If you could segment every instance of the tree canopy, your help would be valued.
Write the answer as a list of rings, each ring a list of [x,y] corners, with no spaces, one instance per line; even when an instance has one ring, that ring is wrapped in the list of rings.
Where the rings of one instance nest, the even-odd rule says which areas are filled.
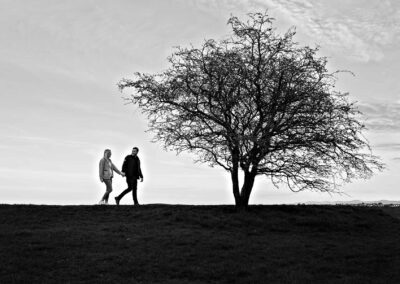
[[[154,140],[163,142],[166,148],[179,152],[186,151],[195,153],[197,161],[224,168],[231,174],[233,192],[237,206],[247,206],[256,175],[264,175],[270,178],[275,185],[286,184],[293,192],[307,189],[326,192],[338,192],[340,184],[358,178],[367,178],[383,167],[378,158],[371,153],[368,142],[362,135],[364,126],[360,121],[359,111],[354,103],[349,101],[348,94],[335,91],[336,73],[327,71],[327,58],[317,56],[318,49],[300,45],[294,41],[295,30],[291,29],[280,35],[273,26],[273,19],[265,13],[248,14],[248,21],[242,21],[233,15],[227,23],[232,27],[232,35],[222,40],[207,40],[199,47],[179,47],[168,59],[170,66],[166,71],[156,74],[135,73],[134,78],[120,80],[119,89],[133,88],[135,92],[125,99],[137,105],[149,119],[149,130],[155,134]],[[238,176],[241,169],[244,174],[244,182],[240,189]]]

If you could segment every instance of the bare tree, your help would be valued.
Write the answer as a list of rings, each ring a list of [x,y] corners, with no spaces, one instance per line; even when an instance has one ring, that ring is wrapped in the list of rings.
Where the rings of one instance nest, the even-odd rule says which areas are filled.
[[[296,32],[292,28],[284,34],[278,34],[272,25],[273,20],[265,13],[254,13],[244,22],[233,16],[228,20],[233,32],[229,38],[220,41],[208,40],[199,48],[179,48],[168,59],[171,67],[161,74],[146,74],[136,73],[134,79],[124,79],[118,84],[121,90],[132,87],[135,91],[127,100],[139,106],[149,120],[149,130],[155,133],[154,141],[163,141],[166,148],[179,152],[187,151],[196,153],[197,161],[220,166],[230,173],[235,204],[239,207],[247,207],[256,175],[267,175],[275,185],[285,183],[293,192],[307,189],[326,192],[340,191],[338,185],[356,178],[369,178],[375,169],[381,170],[383,166],[376,157],[371,154],[368,143],[361,133],[365,126],[359,121],[359,112],[354,103],[349,102],[348,95],[334,90],[337,72],[329,73],[326,67],[327,59],[316,55],[318,48],[302,47],[292,40]],[[244,182],[240,188],[239,182],[240,168],[244,174]]]

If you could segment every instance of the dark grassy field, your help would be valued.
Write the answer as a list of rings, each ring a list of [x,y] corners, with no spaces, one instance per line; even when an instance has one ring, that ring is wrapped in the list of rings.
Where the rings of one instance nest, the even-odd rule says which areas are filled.
[[[232,206],[190,206],[150,205],[138,207],[128,206],[53,206],[0,205],[0,283],[213,283],[400,283],[400,220],[395,217],[400,208],[394,209],[391,215],[377,207],[345,206],[252,206],[249,212],[237,213]]]

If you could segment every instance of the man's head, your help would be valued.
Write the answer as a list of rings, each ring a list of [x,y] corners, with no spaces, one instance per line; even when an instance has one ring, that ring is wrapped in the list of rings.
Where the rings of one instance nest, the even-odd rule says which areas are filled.
[[[132,150],[132,154],[133,156],[137,156],[137,155],[139,151],[139,149],[137,147],[133,147]]]
[[[105,149],[104,153],[104,157],[109,158],[111,157],[111,153],[112,154],[110,149]]]

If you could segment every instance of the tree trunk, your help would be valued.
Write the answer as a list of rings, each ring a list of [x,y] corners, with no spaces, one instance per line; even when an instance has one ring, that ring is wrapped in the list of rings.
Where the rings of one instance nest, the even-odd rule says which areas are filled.
[[[232,167],[230,171],[231,175],[233,194],[234,195],[236,208],[240,210],[247,209],[250,195],[252,190],[257,172],[257,166],[253,166],[251,172],[247,169],[243,169],[244,171],[244,182],[241,191],[239,191],[239,150],[237,147],[232,149]]]
[[[234,170],[234,168],[231,172],[232,185],[233,193],[235,199],[235,203],[236,207],[241,207],[241,198],[239,190],[239,182],[238,173],[238,169]]]
[[[235,199],[235,203],[236,207],[241,207],[241,198],[239,188],[239,151],[238,147],[236,147],[232,149],[232,164],[231,175],[233,194]]]
[[[255,175],[254,171],[250,171],[252,172],[245,172],[244,181],[241,191],[240,197],[241,196],[240,206],[244,208],[248,208],[249,198],[253,188],[256,174]]]

